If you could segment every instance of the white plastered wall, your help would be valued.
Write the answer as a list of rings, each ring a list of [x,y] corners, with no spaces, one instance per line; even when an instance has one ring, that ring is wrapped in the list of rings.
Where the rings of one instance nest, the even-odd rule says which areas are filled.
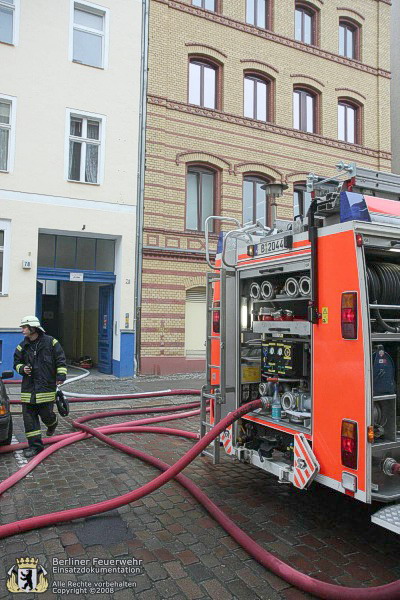
[[[9,278],[8,295],[0,297],[0,328],[10,329],[18,326],[22,314],[33,313],[35,309],[38,231],[66,233],[94,237],[110,236],[117,239],[113,358],[120,360],[120,329],[125,328],[125,314],[129,313],[129,329],[133,328],[135,239],[136,231],[135,215],[136,211],[141,51],[141,0],[108,0],[95,2],[108,11],[108,57],[104,69],[73,63],[70,58],[72,0],[36,0],[21,3],[18,46],[0,44],[0,60],[2,67],[0,93],[16,99],[15,130],[15,146],[12,171],[0,174],[0,219],[11,220],[11,231],[9,259]],[[105,162],[101,186],[67,181],[65,171],[68,126],[67,119],[68,109],[105,116],[106,123],[104,143],[101,150]],[[32,260],[32,269],[22,269],[22,259]]]

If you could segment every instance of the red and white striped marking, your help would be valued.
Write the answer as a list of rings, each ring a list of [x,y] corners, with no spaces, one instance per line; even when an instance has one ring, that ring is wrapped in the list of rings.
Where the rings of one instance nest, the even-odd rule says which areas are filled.
[[[227,427],[227,428],[223,433],[222,431],[220,438],[226,453],[229,455],[233,454],[234,450],[233,451],[232,440],[232,425],[231,425]]]
[[[298,489],[303,489],[309,486],[319,471],[319,465],[314,454],[305,437],[302,433],[299,433],[294,435],[294,468],[293,483]]]

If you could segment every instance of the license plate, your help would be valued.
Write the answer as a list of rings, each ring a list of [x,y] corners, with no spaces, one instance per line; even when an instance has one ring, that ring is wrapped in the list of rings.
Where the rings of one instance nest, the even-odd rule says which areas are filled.
[[[280,238],[276,240],[269,240],[269,241],[257,244],[256,249],[256,256],[263,255],[278,252],[287,249],[286,247],[284,238]]]

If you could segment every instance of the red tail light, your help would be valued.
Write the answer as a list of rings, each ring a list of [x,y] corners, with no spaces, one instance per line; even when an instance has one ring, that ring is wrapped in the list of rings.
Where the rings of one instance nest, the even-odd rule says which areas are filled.
[[[218,310],[214,310],[212,319],[213,323],[213,333],[217,334],[220,333],[220,302],[215,302],[214,304],[214,308],[218,308]]]
[[[358,438],[357,423],[353,422],[354,421],[342,420],[341,439],[341,457],[342,465],[352,469],[357,469],[358,457]]]
[[[357,292],[347,292],[342,294],[341,309],[341,323],[342,337],[345,339],[357,339]]]

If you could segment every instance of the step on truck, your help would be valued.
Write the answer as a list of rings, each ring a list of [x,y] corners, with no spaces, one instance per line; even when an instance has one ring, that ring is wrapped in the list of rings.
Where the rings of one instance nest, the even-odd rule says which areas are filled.
[[[294,221],[274,221],[271,229],[260,223],[241,226],[236,219],[209,217],[206,222],[206,258],[212,270],[207,276],[207,337],[206,344],[207,384],[202,388],[200,436],[204,436],[219,420],[247,402],[261,397],[262,407],[247,414],[221,434],[204,453],[218,464],[221,452],[277,476],[280,481],[304,490],[316,481],[364,503],[381,502],[383,507],[372,516],[372,522],[400,534],[400,176],[339,163],[334,177],[323,178],[310,173],[307,181],[308,203],[306,216],[298,215]],[[215,257],[211,259],[209,230],[218,230],[226,219],[234,223],[232,230],[220,233]]]

